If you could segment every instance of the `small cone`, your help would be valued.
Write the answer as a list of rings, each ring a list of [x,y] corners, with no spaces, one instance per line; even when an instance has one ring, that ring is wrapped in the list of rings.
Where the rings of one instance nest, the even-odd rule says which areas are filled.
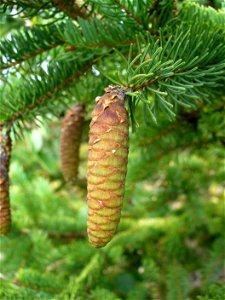
[[[124,105],[125,95],[118,86],[110,86],[105,89],[105,94],[97,100],[97,104],[93,112],[90,126],[89,139],[88,166],[88,209],[87,228],[89,241],[92,246],[97,247],[103,247],[112,239],[119,223],[124,192],[125,179],[127,170],[128,150],[128,115]]]
[[[11,224],[10,197],[9,199],[9,168],[11,149],[11,140],[10,135],[7,131],[7,133],[3,133],[3,129],[1,127],[0,129],[0,236],[8,234],[10,230]]]
[[[67,113],[64,118],[62,125],[61,136],[61,141],[60,146],[61,150],[61,162],[62,172],[65,180],[69,182],[75,182],[77,178],[78,173],[79,161],[79,151],[82,133],[84,122],[84,113],[85,107],[81,104],[77,104],[72,107]]]

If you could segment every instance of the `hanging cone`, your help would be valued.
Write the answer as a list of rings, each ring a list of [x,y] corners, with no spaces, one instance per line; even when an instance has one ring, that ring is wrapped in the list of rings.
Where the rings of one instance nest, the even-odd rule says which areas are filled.
[[[117,228],[120,218],[122,202],[124,191],[125,179],[127,170],[128,150],[128,115],[124,104],[125,95],[118,86],[110,86],[105,89],[105,94],[97,100],[97,104],[93,112],[89,135],[88,171],[88,209],[87,228],[89,241],[92,246],[97,247],[104,247],[112,238]]]
[[[67,113],[64,118],[62,125],[61,136],[61,141],[60,145],[61,149],[61,162],[62,172],[65,180],[71,182],[75,182],[77,178],[78,173],[79,161],[79,151],[82,133],[84,122],[84,114],[85,108],[83,104],[77,104],[72,107]]]
[[[11,149],[11,140],[9,132],[5,133],[3,132],[3,128],[0,128],[0,235],[6,235],[9,233],[11,225],[10,199],[9,196],[9,168]]]

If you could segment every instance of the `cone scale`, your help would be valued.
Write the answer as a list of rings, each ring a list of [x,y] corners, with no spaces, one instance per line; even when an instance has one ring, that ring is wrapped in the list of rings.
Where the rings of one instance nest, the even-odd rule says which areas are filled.
[[[119,87],[114,86],[110,86],[105,89],[105,94],[97,100],[97,104],[93,112],[89,135],[88,164],[88,194],[87,198],[88,204],[88,210],[87,227],[89,243],[94,247],[104,247],[113,237],[117,228],[120,218],[122,203],[124,192],[125,179],[127,171],[128,149],[128,115],[124,104],[125,94]]]
[[[75,105],[68,111],[63,120],[61,134],[60,150],[61,152],[61,166],[63,175],[65,180],[69,182],[75,182],[77,178],[78,173],[79,161],[79,151],[84,121],[84,111],[85,109],[83,103]]]
[[[9,133],[9,132],[4,133],[2,128],[0,128],[0,236],[8,234],[10,230],[11,226],[11,214],[10,207],[9,186],[9,166],[11,150],[11,139]]]

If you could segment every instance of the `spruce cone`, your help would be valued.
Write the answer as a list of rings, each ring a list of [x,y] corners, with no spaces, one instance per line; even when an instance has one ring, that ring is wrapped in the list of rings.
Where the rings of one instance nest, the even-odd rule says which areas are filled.
[[[76,179],[78,174],[79,158],[79,151],[82,133],[84,122],[84,112],[85,108],[83,104],[77,104],[72,107],[67,113],[64,118],[62,126],[61,135],[61,162],[62,172],[64,177],[66,181],[74,182]]]
[[[117,228],[120,218],[122,202],[124,191],[125,179],[127,170],[128,150],[128,115],[124,105],[125,94],[121,91],[119,87],[114,86],[110,86],[105,89],[105,94],[97,100],[97,104],[93,112],[90,126],[89,141],[88,166],[88,194],[87,198],[89,211],[87,220],[89,243],[95,247],[103,247],[111,240]]]
[[[8,234],[10,230],[11,224],[10,200],[9,197],[9,167],[11,148],[11,139],[9,133],[3,133],[3,131],[1,127],[0,129],[0,236]]]

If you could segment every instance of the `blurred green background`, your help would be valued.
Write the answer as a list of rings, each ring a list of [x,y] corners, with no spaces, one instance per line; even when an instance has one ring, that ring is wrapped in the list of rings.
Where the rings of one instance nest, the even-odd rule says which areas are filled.
[[[90,120],[90,111],[87,116],[80,154],[79,179],[77,184],[69,185],[64,182],[60,166],[59,144],[61,120],[48,114],[48,120],[40,118],[41,127],[31,126],[20,140],[13,135],[13,148],[10,171],[10,194],[12,209],[12,231],[8,237],[0,238],[0,299],[5,300],[35,299],[120,300],[224,300],[225,290],[224,255],[225,246],[224,241],[225,223],[224,212],[224,144],[224,99],[219,99],[212,104],[207,104],[196,111],[180,109],[178,118],[172,122],[166,120],[164,115],[158,115],[158,125],[151,124],[147,127],[142,118],[142,107],[140,103],[136,113],[139,126],[134,134],[130,130],[130,145],[128,169],[122,215],[117,234],[105,248],[95,249],[88,244],[86,230],[87,205],[86,200],[86,179],[88,128]],[[10,17],[0,14],[0,35],[3,36],[25,24],[27,20],[17,17]],[[199,1],[203,4],[211,4],[218,9],[222,1]],[[38,16],[29,21],[34,25]]]
[[[223,191],[224,169],[224,148],[220,141],[205,145],[200,142],[193,144],[193,138],[197,140],[210,132],[206,126],[210,121],[207,110],[198,121],[195,137],[189,131],[192,124],[173,129],[150,144],[148,149],[136,146],[147,141],[146,136],[154,136],[154,128],[141,126],[135,134],[130,133],[130,149],[126,191],[121,220],[117,234],[107,247],[95,250],[87,243],[86,228],[86,219],[87,213],[85,180],[86,172],[87,140],[87,129],[81,146],[80,181],[72,187],[64,183],[60,169],[59,145],[60,121],[54,118],[38,128],[33,128],[25,134],[23,139],[14,143],[10,173],[11,183],[10,190],[13,216],[13,229],[10,237],[2,238],[1,243],[1,299],[68,299],[158,299],[179,300],[190,299],[224,299],[224,271],[223,267],[224,249],[223,229],[224,223],[224,204]],[[160,144],[162,151],[155,152]]]

